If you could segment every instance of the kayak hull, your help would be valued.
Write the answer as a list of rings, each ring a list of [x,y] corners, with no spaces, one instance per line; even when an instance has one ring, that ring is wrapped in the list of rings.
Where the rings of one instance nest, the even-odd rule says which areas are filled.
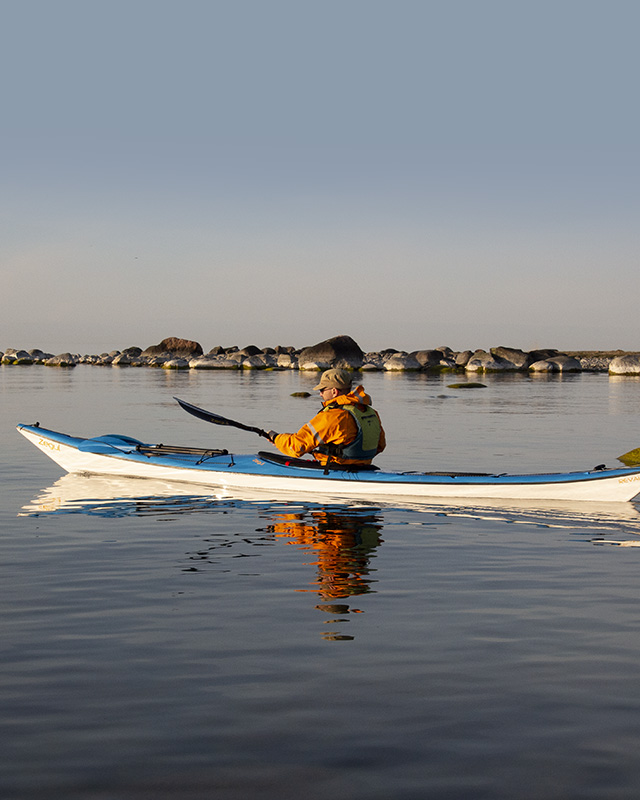
[[[619,502],[632,500],[640,491],[640,468],[601,469],[582,472],[510,475],[439,474],[402,472],[332,470],[327,472],[316,467],[299,467],[271,461],[268,454],[236,455],[218,451],[173,448],[166,454],[160,445],[148,445],[126,436],[113,435],[84,439],[42,428],[38,425],[17,425],[18,431],[68,473],[86,473],[184,482],[222,489],[306,493],[339,499],[382,500],[430,501],[437,498],[470,499],[605,501]]]

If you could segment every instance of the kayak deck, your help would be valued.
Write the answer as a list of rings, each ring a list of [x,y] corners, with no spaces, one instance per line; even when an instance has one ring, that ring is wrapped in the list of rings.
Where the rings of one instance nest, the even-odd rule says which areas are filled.
[[[159,478],[225,488],[270,490],[320,493],[330,497],[361,499],[405,498],[414,501],[436,497],[553,500],[629,501],[640,491],[640,468],[596,469],[569,473],[501,474],[442,472],[385,472],[376,467],[360,468],[331,465],[327,468],[312,460],[291,458],[275,453],[260,452],[252,455],[236,455],[223,450],[144,443],[131,437],[114,434],[85,439],[45,429],[37,425],[17,425],[20,433],[68,472]]]

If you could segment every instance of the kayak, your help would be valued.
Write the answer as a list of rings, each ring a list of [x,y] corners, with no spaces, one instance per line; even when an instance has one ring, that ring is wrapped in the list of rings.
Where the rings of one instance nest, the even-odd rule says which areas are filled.
[[[125,435],[111,434],[88,438],[75,437],[33,425],[19,424],[17,430],[67,472],[184,482],[223,489],[315,494],[328,498],[372,501],[401,500],[415,502],[429,502],[437,498],[470,499],[603,501],[631,501],[640,491],[640,466],[608,469],[601,467],[579,472],[536,474],[495,474],[464,472],[385,472],[374,466],[356,468],[334,465],[324,467],[313,460],[289,458],[280,454],[260,451],[255,454],[238,455],[222,450],[145,443]]]

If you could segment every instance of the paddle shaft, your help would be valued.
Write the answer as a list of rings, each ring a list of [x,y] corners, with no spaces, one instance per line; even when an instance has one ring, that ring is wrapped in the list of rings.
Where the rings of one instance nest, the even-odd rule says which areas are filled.
[[[245,431],[254,433],[271,441],[268,433],[260,428],[246,425],[240,422],[226,418],[193,405],[174,396],[174,398],[185,411],[199,418],[217,425],[234,427]]]

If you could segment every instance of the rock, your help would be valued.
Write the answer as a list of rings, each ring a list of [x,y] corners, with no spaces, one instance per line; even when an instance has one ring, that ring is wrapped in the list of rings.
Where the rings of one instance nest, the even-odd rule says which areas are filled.
[[[203,355],[189,360],[188,364],[191,369],[238,369],[239,367],[239,362],[235,360],[226,358],[224,355],[218,356]]]
[[[306,371],[323,371],[330,368],[331,364],[329,362],[307,361],[303,362],[299,360],[298,366],[299,370]]]
[[[111,364],[115,366],[117,365],[122,366],[130,366],[132,358],[125,352],[123,352],[118,355],[112,360]]]
[[[611,360],[608,370],[611,375],[634,375],[640,373],[640,355],[630,355],[617,356]]]
[[[187,360],[182,358],[173,358],[166,361],[162,364],[162,369],[175,370],[184,370],[189,368],[189,364]]]
[[[63,353],[44,360],[44,364],[48,366],[69,367],[75,367],[77,363],[76,357],[69,353]]]
[[[295,392],[290,395],[292,397],[298,397],[307,398],[311,396],[311,393],[305,391],[301,391],[299,392]]]
[[[566,355],[560,354],[546,360],[558,367],[557,368],[557,372],[580,372],[582,369],[580,363],[576,358]]]
[[[559,355],[559,351],[555,349],[551,349],[540,349],[534,350],[529,352],[529,358],[531,365],[537,361],[545,360],[553,357]]]
[[[29,365],[33,364],[35,360],[28,352],[21,350],[16,353],[13,361],[13,365]]]
[[[455,365],[459,367],[464,367],[469,361],[473,354],[471,350],[467,350],[459,353],[455,356]]]
[[[236,362],[239,366],[242,361],[247,357],[237,350],[226,354],[225,357],[227,359]]]
[[[355,359],[345,358],[340,358],[331,362],[331,367],[333,368],[345,370],[353,370],[360,369],[362,362]]]
[[[510,369],[510,363],[495,358],[491,353],[481,350],[475,352],[468,361],[464,369],[469,372],[500,372]]]
[[[434,350],[423,350],[413,351],[410,355],[416,359],[420,363],[421,367],[426,369],[438,367],[443,357],[443,352],[439,348]]]
[[[54,354],[44,352],[38,348],[34,348],[28,351],[33,358],[35,363],[43,363],[47,358],[52,358]]]
[[[363,351],[351,337],[344,335],[340,335],[301,350],[298,357],[299,364],[314,363],[324,365],[320,369],[336,368],[347,369],[357,369],[362,366],[364,357]]]
[[[254,345],[250,345],[238,351],[241,355],[248,357],[259,355],[262,353],[261,349]]]
[[[151,346],[140,353],[143,356],[157,357],[167,352],[173,359],[178,358],[186,359],[204,354],[200,344],[194,341],[174,337],[170,337],[165,339],[157,345]]]
[[[529,371],[533,373],[556,372],[558,371],[556,365],[551,362],[547,360],[540,360],[535,362],[529,366]]]
[[[132,359],[135,359],[141,356],[142,352],[142,348],[133,346],[135,347],[130,347],[126,348],[122,352],[128,356]]]
[[[29,365],[33,364],[35,359],[25,350],[17,350],[12,348],[8,348],[2,357],[1,362],[2,364],[11,365]]]
[[[241,361],[241,365],[242,369],[264,369],[273,368],[275,365],[275,361],[270,356],[260,353],[259,354],[246,358]]]
[[[376,352],[371,352],[365,354],[362,368],[370,370],[382,370],[383,366],[384,360],[380,353]]]
[[[505,366],[505,369],[522,370],[527,369],[531,362],[531,358],[529,354],[519,349],[504,347],[490,347],[490,354],[498,361],[502,361],[512,366]]]
[[[386,371],[417,371],[423,367],[418,360],[412,355],[405,353],[396,353],[384,362],[384,367],[382,368]]]
[[[474,382],[465,382],[463,383],[456,383],[448,385],[448,388],[455,389],[483,388],[487,388],[485,384]]]
[[[282,352],[277,355],[276,362],[277,366],[281,368],[292,369],[296,368],[298,364],[298,361],[296,356],[289,353]]]

